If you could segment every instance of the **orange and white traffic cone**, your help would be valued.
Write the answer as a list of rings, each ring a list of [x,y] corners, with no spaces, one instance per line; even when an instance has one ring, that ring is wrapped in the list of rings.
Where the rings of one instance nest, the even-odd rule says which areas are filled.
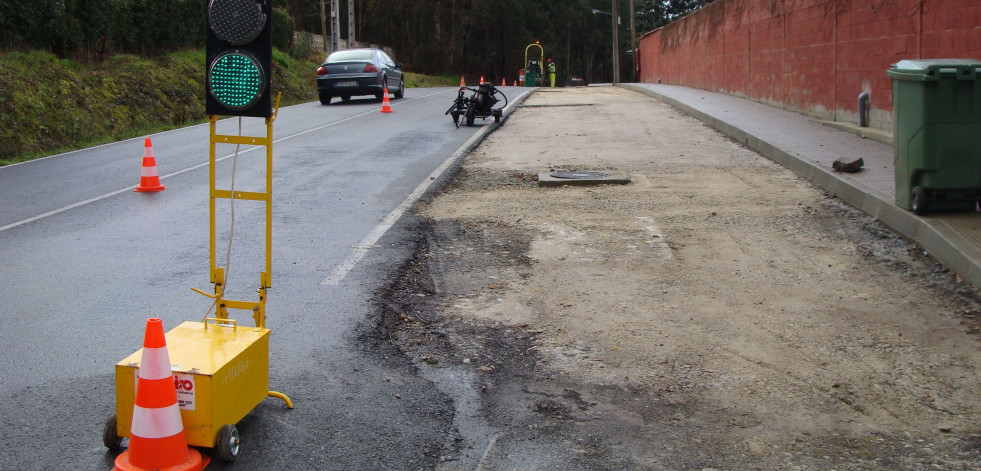
[[[507,79],[503,78],[502,79],[501,87],[506,86],[506,80]]]
[[[513,85],[516,86],[518,86],[518,81],[517,79],[515,80]]]
[[[145,471],[156,470],[179,471],[202,471],[211,459],[187,445],[180,413],[162,321],[158,318],[150,318],[147,322],[139,370],[130,436],[129,448],[116,458],[114,471]]]
[[[478,85],[480,85],[484,84],[484,77],[482,76],[480,76],[480,80]]]
[[[464,88],[466,87],[465,83],[464,76],[461,76],[460,87],[460,88]]]
[[[157,171],[150,138],[146,138],[145,141],[140,184],[132,191],[137,192],[155,192],[163,190],[167,188],[161,184]]]
[[[384,95],[382,108],[381,108],[380,112],[385,113],[393,113],[392,109],[390,105],[390,101],[388,93],[387,86],[384,91]]]

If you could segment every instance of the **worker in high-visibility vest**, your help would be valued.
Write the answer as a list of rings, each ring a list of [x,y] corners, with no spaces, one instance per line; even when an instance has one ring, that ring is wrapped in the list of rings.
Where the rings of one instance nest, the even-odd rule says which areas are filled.
[[[555,75],[556,67],[554,63],[550,57],[548,60],[548,66],[547,64],[549,74],[550,84],[551,87],[555,87]]]

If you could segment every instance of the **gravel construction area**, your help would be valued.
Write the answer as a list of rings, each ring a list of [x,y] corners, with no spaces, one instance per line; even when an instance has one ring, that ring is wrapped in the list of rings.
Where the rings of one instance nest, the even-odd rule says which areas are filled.
[[[797,176],[656,99],[615,87],[539,89],[466,159],[457,177],[439,194],[419,205],[412,223],[419,233],[416,255],[395,274],[381,298],[371,336],[393,344],[456,401],[456,442],[445,445],[442,470],[464,469],[973,470],[981,463],[981,358],[978,290],[933,261],[928,254]],[[559,170],[621,172],[632,180],[626,185],[538,187],[537,174]]]

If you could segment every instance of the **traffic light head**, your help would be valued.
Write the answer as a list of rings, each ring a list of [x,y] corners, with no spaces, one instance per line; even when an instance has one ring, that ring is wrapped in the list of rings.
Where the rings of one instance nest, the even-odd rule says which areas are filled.
[[[209,0],[207,9],[206,66],[206,113],[216,115],[270,117],[272,113],[271,104],[271,0]]]

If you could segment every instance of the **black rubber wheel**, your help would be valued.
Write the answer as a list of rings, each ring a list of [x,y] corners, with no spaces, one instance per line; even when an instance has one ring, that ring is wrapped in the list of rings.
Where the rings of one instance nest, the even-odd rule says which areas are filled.
[[[351,96],[341,96],[341,100],[346,103],[351,101]]]
[[[332,98],[332,96],[328,94],[324,93],[320,93],[319,96],[320,103],[323,105],[329,105],[330,102]]]
[[[468,127],[474,125],[475,115],[474,108],[470,108],[467,110],[466,117],[466,124]]]
[[[123,437],[118,436],[117,417],[114,413],[106,422],[103,434],[103,443],[108,450],[112,452],[119,452],[123,438]]]
[[[403,98],[404,96],[404,90],[405,86],[404,83],[404,79],[400,79],[399,87],[397,91],[394,94],[394,98],[399,99]]]
[[[924,188],[917,186],[912,189],[911,200],[911,209],[914,214],[921,215],[927,211],[928,205],[928,199]]]
[[[235,461],[239,452],[240,446],[240,439],[238,430],[234,425],[226,424],[220,430],[215,447],[217,449],[219,456],[223,461],[230,462]]]

